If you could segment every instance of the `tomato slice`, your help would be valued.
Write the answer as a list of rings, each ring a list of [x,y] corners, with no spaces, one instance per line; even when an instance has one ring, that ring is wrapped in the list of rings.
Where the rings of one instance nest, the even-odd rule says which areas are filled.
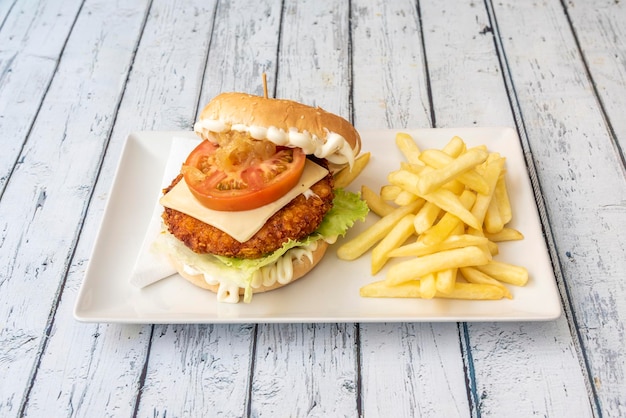
[[[216,157],[218,146],[204,139],[189,155],[181,171],[188,186],[193,195],[205,206],[213,210],[228,211],[240,211],[254,209],[270,203],[282,197],[297,184],[304,169],[306,157],[303,151],[299,148],[277,148],[274,154],[263,159],[253,158],[242,164],[232,166],[227,169],[222,169]]]

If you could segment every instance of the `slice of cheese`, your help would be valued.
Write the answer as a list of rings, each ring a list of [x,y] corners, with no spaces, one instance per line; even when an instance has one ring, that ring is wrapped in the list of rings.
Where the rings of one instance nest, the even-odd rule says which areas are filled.
[[[297,186],[278,200],[267,205],[252,210],[231,212],[213,210],[205,207],[194,197],[183,179],[158,201],[162,205],[186,214],[226,232],[240,242],[244,242],[248,240],[261,229],[268,219],[284,206],[300,194],[304,193],[312,186],[327,175],[328,170],[307,159],[303,173]]]

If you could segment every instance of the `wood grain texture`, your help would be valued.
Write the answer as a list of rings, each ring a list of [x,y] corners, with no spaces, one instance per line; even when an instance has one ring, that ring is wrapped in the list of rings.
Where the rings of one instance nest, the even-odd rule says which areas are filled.
[[[360,324],[362,408],[375,416],[469,416],[470,406],[465,389],[465,379],[456,324]],[[353,24],[354,100],[355,119],[360,130],[363,125],[370,128],[400,128],[430,127],[432,122],[425,59],[421,45],[421,32],[418,13],[414,3],[408,2],[381,2],[373,6],[366,2],[354,4]],[[403,35],[389,38],[396,31]]]
[[[202,326],[188,325],[156,326],[150,356],[148,360],[146,382],[141,392],[138,414],[157,416],[184,416],[190,413],[206,416],[245,416],[248,410],[252,375],[256,326],[245,325],[214,325]],[[261,92],[261,72],[271,70],[265,55],[275,56],[278,43],[280,6],[276,1],[248,3],[243,2],[214,3],[212,9],[207,8],[196,14],[196,23],[205,32],[194,35],[195,40],[181,39],[172,44],[194,44],[197,49],[190,54],[194,57],[189,66],[194,72],[201,71],[196,83],[188,85],[185,90],[189,95],[185,109],[194,111],[187,130],[191,128],[196,112],[215,95],[222,91],[236,91]],[[178,72],[183,56],[178,60],[167,60],[173,72]],[[173,30],[177,26],[166,22],[172,19],[165,19],[165,26]],[[172,2],[172,15],[177,15],[177,4]],[[207,293],[207,298],[215,298],[214,294]],[[196,9],[201,7],[202,2],[196,2]],[[183,392],[180,388],[195,388]],[[162,106],[155,103],[154,110]],[[254,13],[262,9],[262,14]],[[173,90],[172,98],[177,98]],[[189,50],[183,52],[189,56]]]
[[[80,0],[65,3],[41,1],[43,2],[15,3],[3,2],[0,8],[0,132],[4,132],[1,141],[3,151],[0,155],[0,197],[3,192],[11,172],[19,161],[19,155],[54,74],[61,53],[80,7]]]
[[[170,416],[245,416],[247,412],[247,402],[251,377],[250,366],[255,325],[164,325],[156,327],[152,340],[145,381],[141,389],[138,412],[139,416],[165,417]]]
[[[278,0],[257,1],[143,0],[129,3],[95,0],[55,2],[11,0],[0,2],[0,334],[0,416],[392,416],[571,416],[625,416],[626,383],[626,284],[626,245],[622,237],[626,223],[625,111],[626,90],[624,28],[626,8],[621,1],[457,2],[357,0],[349,2]],[[566,312],[558,321],[535,323],[466,323],[167,325],[81,324],[72,319],[72,310],[96,236],[124,141],[135,130],[190,130],[200,108],[217,93],[230,90],[262,94],[261,74],[267,71],[270,94],[320,106],[353,120],[359,129],[505,125],[518,127],[533,181],[546,207],[541,207]]]
[[[624,323],[626,316],[626,303],[622,296],[626,291],[626,284],[620,278],[626,268],[626,247],[620,236],[621,225],[626,225],[626,213],[623,209],[626,198],[626,180],[621,158],[609,133],[574,40],[572,32],[559,2],[545,2],[527,10],[513,2],[493,4],[513,80],[543,195],[548,197],[546,206],[560,262],[578,336],[582,341],[581,362],[590,369],[591,405],[597,412],[611,416],[624,415],[625,371],[626,363]]]
[[[63,285],[89,195],[112,123],[111,113],[116,108],[130,63],[131,53],[142,28],[145,6],[139,3],[129,8],[119,7],[109,10],[96,2],[85,6],[77,22],[64,50],[63,58],[56,71],[20,157],[20,162],[5,190],[0,206],[3,251],[0,255],[3,281],[0,296],[0,315],[3,319],[2,336],[2,357],[10,357],[6,370],[12,379],[3,379],[0,388],[0,409],[7,414],[14,414],[23,406],[32,375],[37,371],[39,352],[50,332],[47,327]],[[108,13],[111,21],[98,13]],[[76,92],[68,97],[67,91]]]
[[[207,63],[203,81],[198,112],[214,97],[223,92],[232,91],[263,95],[262,73],[266,72],[269,93],[272,97],[276,84],[276,60],[280,39],[281,11],[282,1],[266,0],[252,3],[243,1],[220,2],[217,8],[210,48],[207,52]]]
[[[137,130],[170,130],[189,129],[193,121],[201,83],[205,52],[210,39],[211,25],[207,23],[207,14],[212,19],[215,2],[159,2],[144,8],[145,22],[143,33],[128,50],[137,49],[127,83],[122,85],[124,95],[119,106],[109,142],[107,154],[99,174],[99,181],[93,195],[81,237],[75,253],[63,296],[59,306],[55,325],[58,329],[51,337],[31,392],[27,411],[37,414],[52,410],[73,410],[76,415],[85,416],[95,410],[112,415],[157,414],[162,406],[169,406],[174,413],[180,415],[188,405],[182,396],[173,397],[167,404],[151,404],[150,400],[158,398],[159,393],[172,393],[171,369],[161,367],[159,363],[164,361],[159,352],[173,345],[166,328],[155,330],[150,326],[98,325],[80,324],[71,319],[71,313],[103,212],[121,149],[128,133]],[[180,352],[170,351],[171,357],[168,364],[173,368],[181,359]],[[76,380],[68,381],[64,375],[64,370],[75,370]],[[149,367],[150,353],[156,352],[154,370]],[[200,333],[207,339],[215,338],[215,333]],[[140,403],[141,395],[145,395],[147,401]],[[184,49],[178,47],[183,44],[189,46]],[[213,342],[212,348],[220,347]]]
[[[256,351],[254,377],[251,395],[251,415],[260,417],[291,416],[303,417],[310,416],[357,416],[358,380],[356,370],[355,345],[355,326],[348,324],[276,324],[272,325],[259,326]]]
[[[257,332],[257,348],[254,365],[254,373],[251,391],[250,409],[252,416],[355,416],[357,409],[357,364],[354,326],[350,324],[294,324],[272,325],[259,324]],[[279,50],[277,58],[276,97],[287,98],[322,107],[330,111],[350,118],[350,79],[348,30],[349,14],[348,4],[336,4],[332,2],[304,1],[286,1],[283,5]]]
[[[354,84],[353,89],[355,112],[354,122],[358,129],[404,128],[411,127],[431,127],[434,122],[431,118],[431,112],[424,53],[421,47],[421,30],[418,24],[419,18],[415,2],[369,2],[355,1],[352,5],[352,23],[351,28],[353,48],[353,64]]]
[[[468,367],[468,378],[474,381],[473,408],[488,416],[527,416],[533,414],[545,414],[566,415],[573,407],[582,417],[590,414],[589,400],[567,320],[563,317],[554,322],[523,324],[494,324],[468,323],[463,326],[461,342]],[[498,57],[492,25],[486,9],[469,2],[450,7],[443,3],[432,2],[422,5],[425,45],[428,57],[435,118],[439,127],[468,126],[516,126],[504,82],[501,63],[505,57]],[[542,389],[536,382],[541,380],[550,387],[549,391]],[[542,33],[549,33],[551,27],[541,27]],[[524,377],[511,380],[511,374]],[[515,411],[510,410],[515,403]]]
[[[622,160],[622,167],[626,148],[626,119],[623,115],[623,111],[626,107],[626,29],[624,23],[626,16],[626,4],[621,1],[604,0],[591,3],[583,1],[569,1],[566,9],[591,77],[593,86],[597,91],[598,97],[603,110],[606,114],[608,128],[621,149]]]

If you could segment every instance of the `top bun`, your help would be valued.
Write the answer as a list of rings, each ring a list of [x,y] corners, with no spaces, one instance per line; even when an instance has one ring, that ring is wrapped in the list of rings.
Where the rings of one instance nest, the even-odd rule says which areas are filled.
[[[355,157],[360,152],[361,144],[360,136],[352,124],[342,117],[328,112],[318,107],[313,107],[289,100],[269,98],[242,93],[222,93],[209,102],[202,111],[193,129],[202,137],[210,140],[209,132],[219,133],[231,130],[249,132],[251,137],[258,139],[267,139],[279,145],[302,148],[306,154],[313,154],[321,158],[325,158],[334,163],[353,163]]]

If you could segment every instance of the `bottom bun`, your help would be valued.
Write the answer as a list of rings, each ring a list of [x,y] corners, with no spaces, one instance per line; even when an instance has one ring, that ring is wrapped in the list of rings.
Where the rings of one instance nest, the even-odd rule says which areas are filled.
[[[323,257],[329,244],[323,240],[319,240],[317,248],[312,253],[312,261],[305,257],[301,260],[293,260],[293,276],[290,282],[283,284],[276,282],[269,286],[261,286],[257,288],[252,288],[253,293],[261,293],[276,289],[287,285],[306,275],[310,271],[314,268]],[[212,285],[207,283],[202,274],[191,274],[184,272],[183,265],[180,261],[170,257],[170,260],[177,271],[181,276],[193,284],[204,289],[217,293],[219,288],[219,284]],[[239,287],[239,294],[243,296],[245,289]]]

